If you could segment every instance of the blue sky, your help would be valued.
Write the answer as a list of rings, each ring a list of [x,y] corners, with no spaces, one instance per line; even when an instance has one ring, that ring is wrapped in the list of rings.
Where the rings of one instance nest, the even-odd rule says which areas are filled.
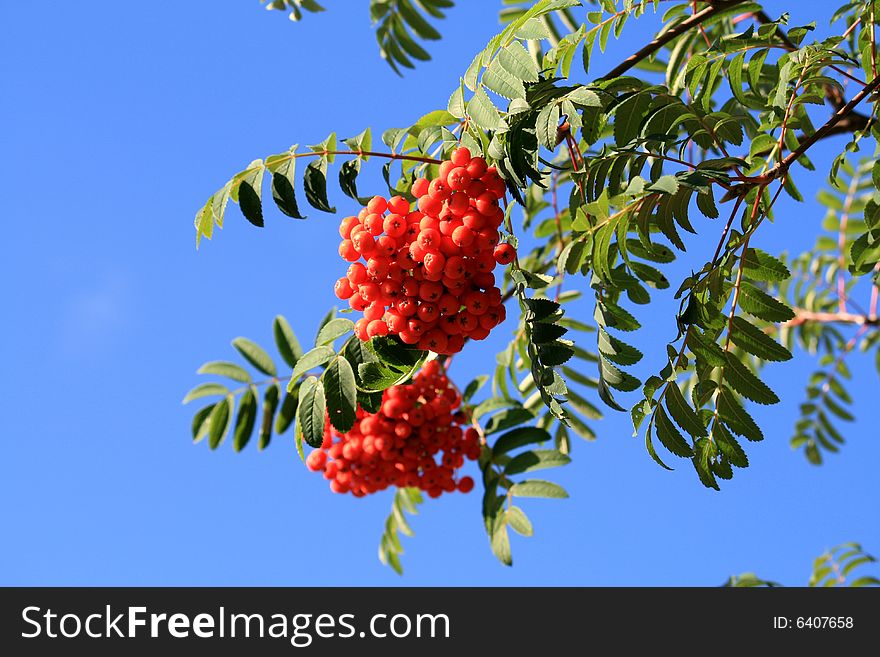
[[[814,364],[808,356],[764,373],[783,399],[781,406],[756,411],[768,439],[748,448],[752,465],[717,493],[700,487],[688,462],[668,474],[650,460],[623,414],[595,424],[598,440],[574,445],[574,463],[553,474],[572,494],[565,502],[535,500],[523,505],[536,527],[536,538],[514,538],[514,568],[504,568],[491,556],[481,523],[478,494],[446,496],[425,505],[413,524],[417,537],[405,540],[404,579],[378,563],[375,549],[390,502],[388,494],[361,500],[331,494],[322,479],[305,471],[287,435],[262,453],[190,444],[189,423],[193,408],[179,404],[204,360],[235,357],[229,339],[241,334],[271,346],[271,319],[282,312],[305,343],[333,300],[331,288],[343,265],[336,256],[338,218],[312,211],[308,222],[296,222],[268,209],[265,230],[253,229],[233,208],[223,231],[196,253],[191,218],[210,193],[252,159],[322,139],[333,129],[342,136],[406,125],[445,102],[459,75],[497,27],[497,2],[461,2],[441,26],[445,40],[429,46],[435,58],[401,80],[378,57],[365,3],[327,3],[332,10],[293,25],[281,14],[262,11],[258,3],[78,3],[3,3],[0,66],[4,87],[1,175],[5,182],[2,341],[3,456],[0,466],[5,540],[0,545],[0,585],[712,585],[747,569],[788,584],[805,584],[813,558],[826,548],[853,539],[880,553],[874,466],[880,456],[876,426],[865,410],[876,395],[876,371],[853,358],[858,421],[847,427],[848,445],[818,469],[787,446],[806,378]],[[798,205],[783,199],[775,223],[760,235],[762,249],[797,251],[809,245],[824,213],[814,202]],[[675,329],[663,298],[638,340],[655,345],[645,361],[661,364],[662,346]],[[498,335],[457,360],[452,373],[464,384],[492,359],[507,335]],[[633,50],[655,19],[646,17],[594,65],[599,73]],[[798,2],[792,23],[808,23],[825,2]],[[803,177],[802,188],[811,192],[823,184],[824,172]],[[355,209],[335,188],[330,195],[342,212]],[[710,241],[721,228],[701,222]],[[827,156],[839,140],[816,149]],[[790,3],[770,2],[776,14]],[[703,261],[697,246],[689,257]]]

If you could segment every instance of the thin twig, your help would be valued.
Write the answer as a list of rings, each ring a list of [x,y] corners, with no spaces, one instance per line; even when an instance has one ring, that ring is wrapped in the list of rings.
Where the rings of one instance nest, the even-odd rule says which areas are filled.
[[[661,34],[599,79],[606,80],[618,77],[633,67],[639,62],[653,54],[673,39],[699,25],[704,21],[718,13],[738,4],[743,4],[744,0],[716,1],[709,6]]]

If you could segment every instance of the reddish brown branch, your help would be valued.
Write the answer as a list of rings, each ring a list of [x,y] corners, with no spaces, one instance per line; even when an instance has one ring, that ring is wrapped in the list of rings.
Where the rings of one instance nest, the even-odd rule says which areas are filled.
[[[744,0],[720,0],[715,2],[661,34],[599,79],[606,80],[618,77],[633,67],[639,62],[653,54],[670,41],[696,27],[700,26],[702,22],[722,11],[739,4],[743,4]]]
[[[853,324],[863,326],[880,326],[880,318],[873,316],[857,314],[846,312],[817,312],[800,309],[795,309],[796,316],[783,325],[791,327],[801,325],[809,322]]]

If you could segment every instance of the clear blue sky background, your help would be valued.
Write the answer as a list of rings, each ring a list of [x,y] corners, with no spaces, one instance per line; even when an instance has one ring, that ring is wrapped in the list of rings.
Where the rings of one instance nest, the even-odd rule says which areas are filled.
[[[265,230],[251,228],[232,207],[226,228],[196,253],[191,217],[207,196],[252,159],[284,150],[293,142],[316,143],[334,129],[342,136],[405,125],[445,102],[459,75],[497,27],[497,1],[461,2],[441,26],[445,39],[429,46],[435,59],[400,80],[378,57],[365,2],[328,2],[331,10],[296,25],[256,3],[3,3],[0,51],[3,205],[2,421],[0,584],[161,585],[712,585],[747,569],[789,584],[805,584],[814,555],[840,542],[855,540],[880,553],[875,470],[880,454],[876,421],[867,414],[876,401],[877,373],[854,357],[859,420],[847,429],[849,444],[819,469],[787,446],[811,360],[767,368],[765,376],[784,397],[780,406],[756,410],[768,438],[748,447],[752,465],[717,492],[702,488],[687,461],[670,474],[653,465],[623,414],[596,424],[598,441],[574,443],[574,463],[553,475],[571,491],[571,500],[525,502],[538,534],[532,539],[514,538],[515,568],[503,568],[491,556],[481,524],[478,494],[445,496],[424,506],[406,543],[404,579],[378,563],[375,548],[389,504],[388,493],[364,500],[331,494],[322,479],[305,471],[287,435],[262,453],[190,444],[191,408],[179,404],[202,361],[235,356],[228,340],[242,334],[270,346],[272,316],[285,313],[305,343],[333,300],[331,286],[343,266],[336,256],[336,218],[311,211],[309,222],[295,222],[268,208]],[[776,224],[760,235],[761,247],[797,251],[809,245],[824,213],[816,204],[782,201]],[[668,299],[661,295],[638,341],[654,345],[642,374],[662,363],[662,346],[674,332]],[[474,346],[453,367],[462,383],[492,359],[507,335]],[[657,19],[647,16],[596,64],[597,74],[634,49]],[[813,20],[826,2],[769,2],[772,13],[793,7],[795,25]],[[802,179],[809,197],[823,182],[824,171]],[[335,188],[330,193],[342,212],[355,209]],[[711,241],[721,229],[703,222]]]

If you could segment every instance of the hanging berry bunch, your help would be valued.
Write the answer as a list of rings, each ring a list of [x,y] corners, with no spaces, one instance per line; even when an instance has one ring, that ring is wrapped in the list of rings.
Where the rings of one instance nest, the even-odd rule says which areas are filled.
[[[358,409],[354,427],[347,433],[338,433],[327,421],[323,445],[307,457],[307,467],[313,471],[322,471],[334,493],[351,493],[358,498],[393,486],[419,488],[433,497],[452,491],[470,492],[474,485],[473,478],[466,476],[456,479],[456,472],[464,463],[465,459],[476,460],[480,454],[479,435],[473,427],[462,429],[468,420],[460,409],[461,397],[437,361],[429,361],[408,385],[393,386],[384,392],[380,411],[374,414]]]
[[[505,214],[499,204],[506,187],[494,168],[462,147],[440,164],[437,179],[418,178],[411,189],[418,202],[415,211],[404,197],[374,197],[357,216],[348,217],[341,222],[339,255],[351,263],[346,276],[336,281],[335,294],[365,316],[355,324],[355,332],[361,340],[392,334],[406,344],[445,355],[460,352],[467,338],[481,340],[506,317],[501,292],[495,283],[494,268],[511,263],[517,254],[509,243],[499,244],[499,229]]]

